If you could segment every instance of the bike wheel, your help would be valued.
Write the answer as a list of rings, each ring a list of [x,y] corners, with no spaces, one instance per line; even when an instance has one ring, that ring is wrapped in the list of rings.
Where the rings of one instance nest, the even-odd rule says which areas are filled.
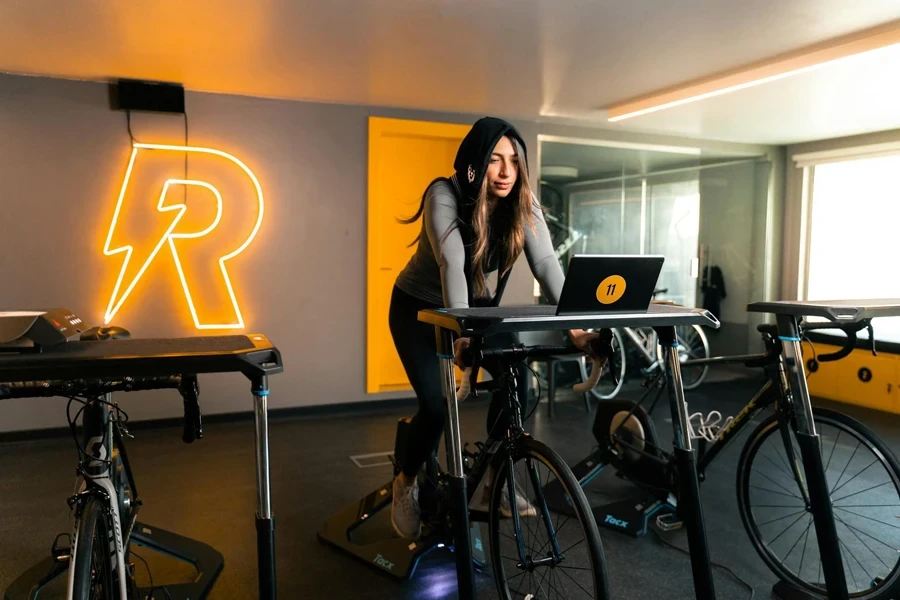
[[[615,397],[621,389],[624,383],[626,367],[626,357],[622,338],[618,330],[612,329],[613,338],[611,343],[615,354],[615,358],[612,364],[607,363],[603,365],[601,377],[598,383],[590,392],[596,399],[605,400]],[[591,371],[592,363],[583,357],[579,364],[583,381],[587,381]],[[618,382],[614,384],[609,378],[610,368],[616,373]]]
[[[846,415],[826,409],[814,409],[814,423],[821,440],[822,454],[850,597],[870,600],[896,598],[900,592],[900,525],[896,516],[900,510],[900,467],[890,450],[866,427]],[[753,545],[767,566],[780,578],[813,594],[827,596],[813,519],[790,468],[790,461],[777,416],[773,415],[758,426],[743,449],[738,467],[737,491],[740,514]],[[799,449],[792,431],[789,435],[793,455],[800,461]]]
[[[586,497],[570,469],[558,454],[545,445],[527,437],[514,447],[511,457],[514,491],[510,494],[509,461],[503,460],[492,481],[489,514],[492,566],[500,597],[504,599],[607,599],[609,595],[603,552],[598,529]],[[552,513],[547,507],[543,490],[554,481],[562,488],[573,514]],[[518,528],[509,506],[519,507]],[[508,499],[504,505],[504,491]]]
[[[77,536],[75,552],[71,560],[74,572],[73,600],[112,600],[119,595],[113,562],[115,558],[112,525],[107,508],[100,499],[90,495],[84,502],[77,524]]]
[[[685,361],[702,359],[711,357],[708,340],[701,326],[697,325],[689,326],[676,326],[676,340],[678,344],[678,353],[681,364],[681,371],[684,390],[691,390],[696,388],[704,381],[709,369],[708,365],[694,366],[685,363]],[[657,357],[660,366],[665,365],[663,347],[657,344]]]

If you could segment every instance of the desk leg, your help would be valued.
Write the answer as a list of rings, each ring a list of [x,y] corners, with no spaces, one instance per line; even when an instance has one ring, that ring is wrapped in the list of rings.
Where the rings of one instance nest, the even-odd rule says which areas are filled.
[[[451,499],[451,519],[453,526],[454,548],[456,559],[459,595],[460,600],[473,600],[475,596],[474,569],[470,533],[466,481],[464,472],[458,406],[456,398],[456,383],[453,359],[453,337],[450,331],[436,327],[438,353],[441,367],[441,378],[447,413],[445,429],[445,437],[449,474],[448,480]]]
[[[702,508],[697,470],[697,456],[692,444],[689,433],[689,417],[684,395],[675,331],[675,327],[661,327],[657,329],[660,344],[665,347],[667,386],[674,431],[674,449],[680,484],[678,504],[678,511],[686,526],[688,539],[696,598],[700,600],[710,600],[716,597]]]
[[[267,399],[269,392],[267,376],[253,380],[252,391],[254,398],[254,408],[258,505],[256,518],[259,596],[260,600],[276,600],[275,554],[274,549],[274,518],[271,512],[267,415]]]
[[[843,600],[848,598],[848,589],[833,512],[831,494],[822,460],[820,438],[816,431],[803,363],[802,350],[797,319],[789,315],[777,315],[778,332],[783,346],[784,365],[789,379],[789,393],[791,394],[798,427],[795,437],[800,448],[808,488],[810,508],[813,515],[826,587],[829,600]]]

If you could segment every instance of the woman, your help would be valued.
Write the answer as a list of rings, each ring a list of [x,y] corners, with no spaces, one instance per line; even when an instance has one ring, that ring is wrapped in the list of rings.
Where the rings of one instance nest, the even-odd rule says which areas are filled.
[[[477,121],[461,143],[454,164],[455,174],[450,178],[438,178],[427,187],[417,214],[403,223],[424,219],[416,251],[396,281],[390,305],[389,324],[394,343],[419,402],[418,410],[409,427],[405,457],[398,457],[402,471],[393,482],[392,525],[399,535],[416,539],[421,531],[417,473],[437,445],[444,428],[444,402],[433,326],[418,322],[418,311],[433,308],[461,308],[498,304],[516,259],[524,251],[533,274],[551,303],[557,304],[565,278],[552,248],[549,232],[540,207],[532,193],[528,179],[526,146],[516,128],[501,119],[486,117]],[[489,409],[488,432],[506,424],[501,403],[495,401]],[[569,332],[572,342],[587,353],[593,334],[577,329]],[[457,365],[469,339],[457,339],[454,346]],[[487,275],[497,271],[497,281],[492,295],[488,290]],[[513,339],[486,339],[486,345],[508,345]],[[518,511],[530,514],[535,510],[523,499]],[[483,367],[496,378],[496,364],[487,363]]]

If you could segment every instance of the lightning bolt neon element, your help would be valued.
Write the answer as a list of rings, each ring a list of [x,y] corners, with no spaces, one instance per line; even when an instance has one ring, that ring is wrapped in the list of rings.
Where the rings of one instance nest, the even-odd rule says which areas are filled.
[[[244,163],[232,155],[212,148],[141,143],[134,143],[132,152],[118,199],[103,251],[107,257],[125,252],[125,258],[106,310],[105,323],[109,323],[122,306],[166,242],[170,248],[195,325],[197,329],[244,329],[244,322],[225,263],[245,250],[254,239],[261,225],[264,213],[264,198],[258,179]],[[167,229],[157,242],[153,250],[123,293],[119,294],[127,268],[134,250],[133,246],[127,245],[111,248],[112,239],[118,220],[137,154],[140,148],[148,149],[211,154],[225,158],[233,162],[248,175],[256,189],[258,201],[258,217],[250,235],[238,249],[219,258],[219,265],[237,319],[235,323],[204,324],[200,322],[175,245],[175,239],[199,238],[208,234],[217,227],[222,217],[223,203],[221,194],[215,187],[204,181],[184,179],[168,179],[165,183],[157,204],[157,211],[161,213],[178,211]],[[166,207],[165,200],[169,187],[173,185],[192,185],[206,188],[216,197],[217,205],[216,218],[212,224],[201,232],[177,234],[173,232],[187,210],[186,205],[180,202]]]

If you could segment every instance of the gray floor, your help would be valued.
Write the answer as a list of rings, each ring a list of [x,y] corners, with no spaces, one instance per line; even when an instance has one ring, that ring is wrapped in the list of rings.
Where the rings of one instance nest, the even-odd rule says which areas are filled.
[[[401,583],[317,540],[316,532],[334,511],[358,499],[390,479],[390,467],[359,469],[348,456],[392,450],[396,419],[409,413],[405,410],[272,420],[270,427],[279,598],[349,598],[360,599],[453,598],[456,594],[452,555],[440,549],[425,557],[412,581]],[[127,444],[144,504],[139,520],[209,543],[223,553],[227,562],[210,599],[256,598],[255,483],[252,424],[248,421],[207,425],[205,439],[188,447],[180,441],[180,429],[142,430]],[[55,534],[68,530],[66,498],[72,491],[75,451],[70,437],[0,445],[0,481],[4,483],[0,501],[0,589],[5,589],[18,574],[47,555]],[[686,549],[685,532],[649,533],[640,540],[601,530],[614,599],[693,598],[689,557],[663,544],[661,539]],[[729,448],[709,470],[702,492],[713,561],[725,566],[752,586],[756,598],[770,598],[775,578],[755,553],[740,522],[734,494],[734,474],[740,446]],[[587,454],[594,443],[589,431],[591,420],[579,398],[557,403],[557,415],[549,421],[543,402],[530,423],[528,429],[573,463]],[[717,409],[732,415],[747,401],[759,382],[743,380],[725,384],[715,382],[688,396],[692,411]],[[900,446],[900,417],[848,407],[840,407],[873,428],[896,451]],[[462,408],[464,438],[473,441],[482,437],[486,404],[472,401]],[[714,571],[719,599],[750,599],[750,591],[718,566]],[[593,499],[614,498],[624,485],[605,472],[588,487]],[[496,597],[490,575],[478,574],[479,597]],[[143,552],[157,578],[178,571]],[[659,432],[670,441],[671,431],[664,404],[656,415]],[[138,576],[145,582],[145,571],[141,565]]]

